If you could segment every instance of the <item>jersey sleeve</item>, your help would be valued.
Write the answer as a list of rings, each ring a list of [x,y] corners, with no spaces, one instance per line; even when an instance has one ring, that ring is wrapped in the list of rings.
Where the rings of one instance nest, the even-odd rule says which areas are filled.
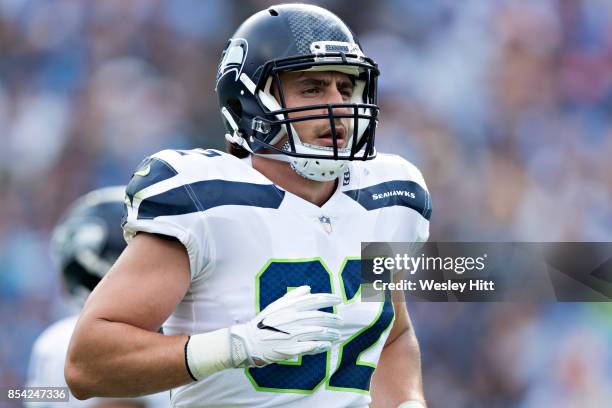
[[[45,373],[46,372],[44,367],[47,365],[46,359],[43,353],[41,353],[41,348],[38,339],[34,344],[31,352],[26,383],[25,385],[29,387],[39,386],[43,384],[48,385],[48,381],[46,380]]]
[[[421,243],[426,242],[429,238],[429,228],[432,211],[432,204],[431,197],[424,178],[420,170],[414,164],[399,156],[395,155],[391,155],[393,159],[399,166],[402,178],[408,182],[413,184],[413,189],[415,194],[414,201],[414,205],[413,209],[421,214],[416,225],[416,242]]]
[[[26,386],[34,387],[53,386],[65,386],[65,382],[63,373],[65,359],[71,335],[77,320],[78,316],[73,316],[61,320],[51,325],[37,338],[32,347],[28,369],[28,374],[26,382]]]
[[[188,253],[192,280],[202,276],[211,259],[210,252],[210,245],[206,240],[207,234],[204,220],[200,213],[201,209],[189,184],[181,172],[181,156],[177,151],[166,150],[145,159],[134,173],[126,189],[125,212],[122,225],[125,239],[128,243],[138,232],[145,232],[175,238],[183,244]]]
[[[56,323],[47,329],[37,338],[32,347],[25,386],[30,387],[65,387],[66,385],[63,374],[66,351],[70,337],[70,332],[67,333],[59,327],[65,325]],[[27,408],[34,408],[43,406],[48,407],[53,407],[67,404],[64,402],[40,404],[40,403],[25,401],[23,405]],[[72,395],[69,400],[72,402]]]

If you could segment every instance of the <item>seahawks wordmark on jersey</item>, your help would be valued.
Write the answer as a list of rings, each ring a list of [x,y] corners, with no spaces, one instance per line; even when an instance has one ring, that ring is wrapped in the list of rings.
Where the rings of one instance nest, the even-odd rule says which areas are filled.
[[[145,159],[127,187],[126,196],[127,211],[123,227],[128,240],[140,231],[176,237],[186,248],[190,259],[191,283],[187,294],[164,325],[164,333],[169,335],[201,333],[245,322],[293,287],[310,284],[313,292],[341,293],[344,303],[325,311],[341,314],[344,319],[341,341],[329,352],[259,368],[226,370],[172,391],[172,405],[179,407],[256,406],[261,407],[366,406],[370,403],[369,389],[370,379],[394,319],[391,302],[362,302],[359,294],[360,270],[358,260],[362,241],[425,241],[428,237],[431,204],[422,176],[414,166],[398,156],[382,155],[368,162],[351,162],[331,198],[321,208],[278,187],[251,166],[250,158],[242,159],[214,150],[195,149],[190,151],[166,150]]]

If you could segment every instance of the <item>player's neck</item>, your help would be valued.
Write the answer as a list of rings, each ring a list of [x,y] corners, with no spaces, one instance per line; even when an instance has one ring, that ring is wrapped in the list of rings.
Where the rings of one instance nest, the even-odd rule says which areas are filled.
[[[253,155],[252,158],[252,164],[253,168],[261,173],[281,188],[297,196],[318,206],[325,204],[333,194],[336,188],[337,180],[322,182],[306,179],[295,172],[288,163]]]

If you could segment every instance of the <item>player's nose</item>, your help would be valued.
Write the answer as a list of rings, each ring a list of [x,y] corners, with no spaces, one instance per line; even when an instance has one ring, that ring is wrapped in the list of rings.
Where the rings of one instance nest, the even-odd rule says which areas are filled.
[[[330,92],[329,93],[329,97],[326,102],[329,104],[344,104],[348,103],[345,98],[341,91],[336,88],[334,83]],[[332,110],[334,115],[344,115],[352,113],[351,108],[347,107],[336,107]]]

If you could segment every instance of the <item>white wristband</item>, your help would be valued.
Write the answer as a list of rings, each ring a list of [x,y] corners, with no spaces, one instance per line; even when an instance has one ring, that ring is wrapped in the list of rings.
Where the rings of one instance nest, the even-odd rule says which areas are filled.
[[[186,344],[185,349],[185,357],[187,369],[194,380],[200,380],[222,370],[232,367],[232,360],[230,338],[230,332],[228,328],[224,328],[215,331],[193,335]]]
[[[423,401],[415,400],[408,400],[410,401],[405,401],[398,405],[398,408],[426,408],[425,404]]]

